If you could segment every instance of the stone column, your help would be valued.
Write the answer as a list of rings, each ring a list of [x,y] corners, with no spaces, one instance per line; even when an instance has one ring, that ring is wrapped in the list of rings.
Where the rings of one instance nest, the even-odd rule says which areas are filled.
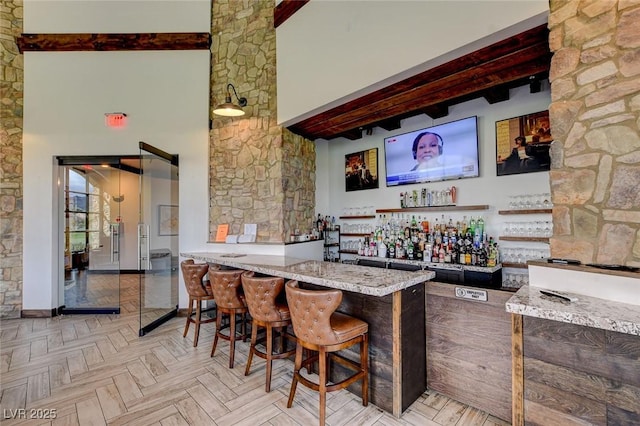
[[[23,92],[24,76],[23,57],[18,51],[16,39],[23,31],[23,9],[21,0],[4,0],[0,16],[0,43],[2,50],[0,57],[0,82],[2,95],[0,113],[0,235],[0,318],[19,318],[22,302],[23,276],[22,272],[23,262],[22,254],[23,246],[23,194],[22,143],[23,121]]]
[[[552,148],[551,188],[554,205],[554,233],[551,243],[552,256],[578,259],[583,262],[640,265],[640,134],[640,17],[640,2],[630,0],[608,1],[551,0],[549,21],[551,49],[554,53],[550,70],[551,91],[550,120],[555,141]]]
[[[273,22],[274,1],[213,1],[212,18],[212,36],[211,109],[224,102],[227,84],[232,82],[240,97],[247,97],[246,115],[238,118],[225,118],[211,114],[213,127],[210,134],[210,179],[209,240],[214,241],[218,224],[229,223],[229,234],[242,234],[244,224],[256,223],[258,227],[257,242],[286,242],[294,229],[308,230],[312,223],[315,204],[315,144],[290,132],[277,124],[276,103],[276,34]],[[238,102],[232,92],[232,102]]]

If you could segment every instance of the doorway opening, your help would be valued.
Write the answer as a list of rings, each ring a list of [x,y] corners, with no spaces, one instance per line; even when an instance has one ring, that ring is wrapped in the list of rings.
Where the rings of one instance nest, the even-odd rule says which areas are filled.
[[[59,314],[116,314],[137,316],[140,324],[139,332],[141,336],[177,314],[178,296],[178,158],[141,142],[139,156],[58,156],[59,188],[58,194],[59,216],[58,251],[61,255],[59,261]]]

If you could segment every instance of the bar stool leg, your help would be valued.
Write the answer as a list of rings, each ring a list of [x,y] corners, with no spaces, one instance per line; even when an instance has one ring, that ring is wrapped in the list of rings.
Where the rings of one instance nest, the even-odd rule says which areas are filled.
[[[327,355],[323,346],[319,346],[319,383],[318,388],[319,386],[320,403],[319,407],[320,411],[319,424],[323,426],[325,425],[326,409],[326,399],[327,371]]]
[[[184,333],[183,334],[183,338],[187,336],[189,328],[191,321],[191,317],[193,310],[193,300],[191,296],[189,298],[189,305],[187,315],[187,321],[185,327]]]
[[[235,347],[236,333],[236,314],[231,312],[230,318],[231,316],[230,333],[229,331],[230,339],[230,349],[229,368],[233,368],[234,364]]]
[[[196,347],[198,342],[200,328],[201,314],[201,301],[197,300],[196,303],[196,312],[195,333],[194,342],[193,346]]]
[[[303,349],[299,342],[296,345],[296,353],[294,367],[294,371],[291,386],[289,398],[287,404],[287,408],[291,408],[295,396],[298,379],[298,375],[301,368],[302,363],[302,359]]]
[[[222,318],[222,314],[219,312],[217,312],[216,319],[216,331],[212,348],[211,355],[209,356],[213,357],[215,353],[218,341],[220,329],[221,329]]]
[[[368,367],[368,333],[364,333],[363,340],[360,345],[361,372],[363,372],[362,387],[362,395],[363,407],[368,405]]]
[[[266,386],[265,388],[266,392],[270,392],[271,377],[272,369],[273,340],[272,327],[270,324],[267,324],[266,329]]]
[[[253,356],[255,351],[255,347],[257,339],[257,335],[258,327],[255,323],[252,326],[251,340],[250,345],[250,351],[248,356],[247,363],[245,370],[245,376],[249,375],[251,365]]]

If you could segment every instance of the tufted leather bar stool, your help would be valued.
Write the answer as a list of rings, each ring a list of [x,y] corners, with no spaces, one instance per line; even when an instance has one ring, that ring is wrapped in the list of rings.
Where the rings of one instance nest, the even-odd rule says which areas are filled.
[[[287,358],[295,353],[295,349],[285,350],[285,339],[295,340],[292,336],[286,333],[287,328],[291,323],[291,315],[284,296],[284,279],[276,277],[255,277],[246,272],[242,276],[242,284],[249,312],[252,318],[251,344],[244,376],[249,376],[252,359],[256,355],[266,360],[266,380],[265,391],[270,392],[272,366],[272,360]],[[273,343],[274,339],[274,329],[279,336],[282,349],[281,353],[274,353]],[[266,336],[258,340],[257,336],[259,327],[266,328]],[[261,343],[265,343],[266,350],[262,351],[256,346]]]
[[[214,322],[216,318],[211,318],[204,320],[201,319],[202,312],[201,307],[203,301],[214,300],[214,296],[209,281],[202,280],[209,270],[209,265],[205,263],[203,264],[195,264],[193,259],[188,259],[181,262],[181,268],[186,289],[189,296],[189,304],[186,323],[183,337],[186,337],[191,323],[195,323],[195,332],[193,346],[196,347],[198,342],[200,328],[200,324]],[[193,305],[195,301],[196,307],[196,313],[193,312]]]
[[[297,339],[294,372],[287,408],[292,406],[298,382],[314,390],[319,391],[320,397],[320,426],[324,425],[326,416],[326,393],[344,388],[358,380],[362,380],[362,406],[368,406],[368,324],[356,318],[335,311],[342,301],[342,290],[307,290],[299,288],[297,281],[288,281],[285,287],[287,301],[290,309],[293,328]],[[355,370],[354,374],[337,383],[328,384],[328,356],[341,365]],[[318,360],[319,378],[316,384],[300,374],[301,368]],[[360,364],[335,353],[358,343],[360,344]],[[303,359],[303,348],[317,352],[317,355]]]
[[[241,281],[241,275],[246,271],[242,270],[209,270],[209,276],[213,293],[217,304],[216,327],[216,332],[210,357],[214,356],[217,344],[219,338],[230,342],[229,368],[233,368],[234,364],[235,350],[235,343],[237,339],[246,340],[246,314],[248,310],[242,290]],[[240,335],[237,334],[236,327],[236,316],[241,314],[242,327]],[[223,315],[229,316],[229,326],[222,327],[222,319]],[[228,334],[223,333],[224,329],[229,329]]]

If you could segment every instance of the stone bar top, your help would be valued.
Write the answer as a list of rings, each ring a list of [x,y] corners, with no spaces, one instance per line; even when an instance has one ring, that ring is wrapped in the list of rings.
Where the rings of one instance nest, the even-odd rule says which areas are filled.
[[[506,311],[511,313],[607,330],[633,335],[640,336],[640,306],[629,304],[578,294],[566,293],[579,299],[575,301],[566,301],[556,297],[543,295],[540,291],[546,289],[527,285],[519,289],[506,303]]]
[[[223,253],[197,252],[181,253],[181,256],[204,262],[217,264],[300,281],[326,287],[375,296],[384,296],[430,280],[435,277],[435,273],[431,271],[419,271],[413,272],[398,270],[384,269],[348,264],[300,259],[282,256]]]

